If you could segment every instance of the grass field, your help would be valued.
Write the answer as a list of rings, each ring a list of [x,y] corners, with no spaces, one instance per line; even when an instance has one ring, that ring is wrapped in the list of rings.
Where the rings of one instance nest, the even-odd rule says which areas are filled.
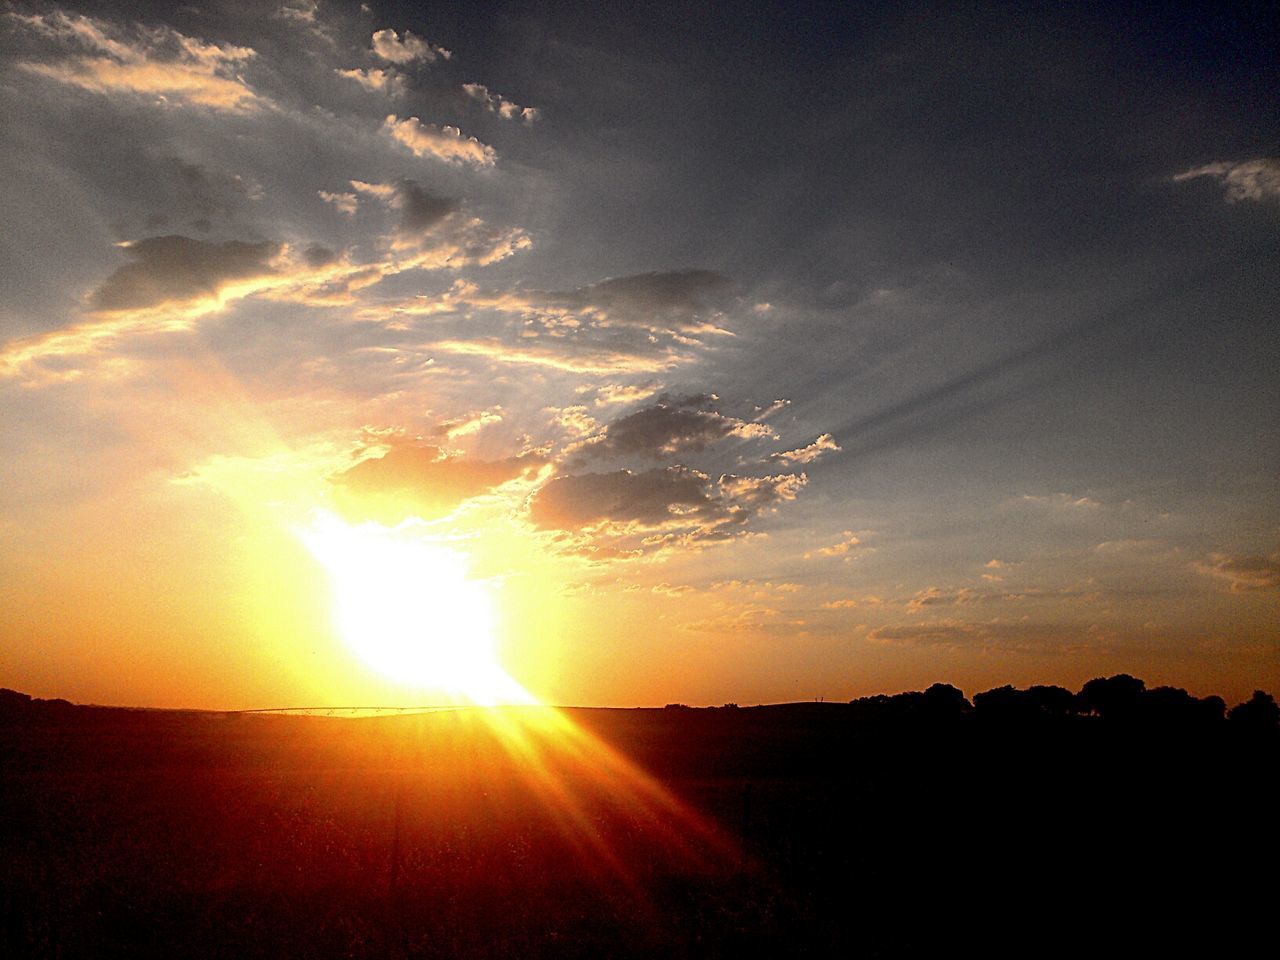
[[[1245,737],[1223,723],[1196,730],[1116,726],[1091,717],[1034,726],[984,725],[970,717],[872,722],[845,703],[733,709],[459,711],[400,717],[349,719],[70,708],[0,721],[0,889],[5,957],[584,957],[914,956],[961,948],[982,955],[1098,955],[1175,944],[1231,953],[1269,917],[1273,889],[1249,878],[1253,866],[1275,881],[1275,737]]]

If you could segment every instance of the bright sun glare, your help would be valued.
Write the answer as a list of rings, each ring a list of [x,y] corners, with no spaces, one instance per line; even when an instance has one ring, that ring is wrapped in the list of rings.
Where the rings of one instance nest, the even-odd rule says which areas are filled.
[[[467,577],[465,559],[449,548],[426,542],[412,532],[371,523],[352,525],[325,511],[297,535],[332,577],[335,623],[346,642],[370,668],[400,683],[485,705],[534,702],[534,698],[506,673],[496,659],[493,602],[486,584]]]

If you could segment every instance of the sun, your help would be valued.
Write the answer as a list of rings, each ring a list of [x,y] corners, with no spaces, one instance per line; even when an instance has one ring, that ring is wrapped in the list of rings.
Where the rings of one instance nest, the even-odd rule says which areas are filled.
[[[494,604],[487,584],[468,577],[466,559],[447,547],[427,541],[414,531],[371,523],[352,525],[323,510],[296,534],[332,577],[334,623],[351,649],[371,669],[403,685],[478,704],[532,703],[535,699],[504,670],[496,658]]]

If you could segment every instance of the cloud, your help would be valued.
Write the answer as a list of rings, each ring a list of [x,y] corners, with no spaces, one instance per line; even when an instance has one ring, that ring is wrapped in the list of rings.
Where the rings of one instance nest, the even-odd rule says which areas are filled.
[[[415,35],[406,29],[402,37],[395,29],[382,29],[373,34],[371,40],[372,52],[382,59],[395,64],[405,64],[417,61],[432,63],[439,59],[448,60],[453,56],[450,51]]]
[[[496,337],[475,337],[467,339],[442,339],[429,344],[431,349],[457,355],[479,357],[498,363],[545,368],[580,374],[609,375],[640,373],[652,373],[669,369],[690,359],[669,349],[657,349],[642,353],[563,341],[546,341],[531,340],[509,343]]]
[[[663,371],[693,359],[695,352],[708,346],[701,334],[729,335],[727,331],[708,322],[722,317],[704,306],[697,291],[721,285],[718,276],[700,271],[682,271],[670,274],[648,274],[608,281],[566,292],[514,290],[483,290],[471,282],[458,282],[441,295],[421,296],[368,309],[362,315],[367,319],[455,314],[468,316],[482,312],[520,317],[503,336],[490,335],[463,341],[451,339],[437,345],[439,349],[487,357],[497,362],[603,375],[641,374]]]
[[[776,436],[770,428],[721,413],[713,407],[718,398],[713,395],[696,395],[679,398],[663,397],[656,403],[619,419],[608,425],[581,448],[581,453],[590,457],[636,455],[657,458],[688,452],[698,452],[728,437],[745,439]]]
[[[465,137],[457,127],[449,126],[439,127],[434,124],[422,123],[417,117],[409,117],[402,120],[392,113],[386,117],[382,128],[385,133],[409,149],[415,156],[422,157],[430,156],[448,163],[465,164],[477,167],[490,167],[495,164],[497,155],[493,148],[482,143],[473,137]]]
[[[1260,158],[1241,162],[1216,162],[1193,168],[1172,177],[1173,182],[1182,182],[1203,177],[1209,177],[1217,180],[1225,187],[1225,196],[1228,204],[1248,200],[1257,202],[1280,200],[1280,158]]]
[[[718,514],[709,476],[683,467],[667,467],[636,473],[626,470],[558,477],[550,481],[532,497],[529,517],[536,526],[546,529],[576,530],[601,523],[632,525],[653,529],[675,523],[686,524]]]
[[[364,459],[349,469],[331,478],[340,509],[350,520],[372,520],[393,525],[411,517],[429,520],[446,516],[467,500],[492,492],[504,483],[536,473],[543,464],[536,456],[518,456],[495,461],[477,460],[448,455],[438,446],[413,442],[394,443],[383,457]]]
[[[519,119],[529,126],[540,117],[540,112],[537,108],[521,106],[495,93],[491,93],[485,85],[473,83],[462,84],[462,89],[469,98],[484,105],[489,112],[496,114],[504,119]]]
[[[576,405],[567,407],[555,412],[553,420],[567,432],[572,437],[584,437],[594,432],[598,427],[597,421],[589,415],[587,406]]]
[[[250,89],[236,72],[256,53],[251,48],[207,43],[166,27],[136,27],[130,34],[107,23],[90,17],[59,12],[33,16],[11,15],[11,19],[60,44],[67,55],[55,60],[19,63],[20,69],[98,94],[129,93],[154,98],[166,103],[179,103],[226,111],[244,111],[270,103]]]
[[[842,598],[821,603],[821,608],[825,610],[838,610],[858,608],[864,606],[880,606],[883,602],[880,597],[868,596],[860,599],[850,598]]]
[[[447,420],[437,426],[435,434],[452,440],[462,436],[470,435],[478,432],[486,426],[503,421],[501,407],[490,410],[484,410],[472,411],[458,417]]]
[[[1064,653],[1099,645],[1099,638],[1073,639],[1065,635],[1061,626],[1040,624],[1024,621],[1010,622],[997,619],[973,622],[948,618],[909,624],[893,624],[875,628],[866,635],[869,641],[881,644],[975,650],[999,650],[1003,652],[1036,653]]]
[[[530,500],[529,519],[537,528],[584,534],[588,543],[613,549],[652,550],[729,540],[745,535],[750,521],[781,501],[792,499],[807,480],[801,475],[758,478],[723,476],[714,483],[707,474],[681,465],[634,473],[628,470],[558,476],[539,489]]]
[[[1064,510],[1095,510],[1101,506],[1100,502],[1087,496],[1077,496],[1066,493],[1057,493],[1052,495],[1039,495],[1025,494],[1019,500],[1022,504],[1040,506]]]
[[[402,235],[380,259],[361,263],[312,243],[297,250],[276,242],[208,242],[181,236],[152,237],[121,246],[136,262],[117,269],[90,297],[91,321],[6,343],[0,351],[0,377],[27,376],[30,383],[50,380],[53,369],[73,356],[91,353],[127,334],[185,331],[199,317],[219,311],[234,302],[251,298],[321,307],[350,306],[363,290],[401,272],[492,264],[528,247],[529,241],[522,230],[493,228],[477,218],[450,215],[420,235]],[[392,184],[390,197],[406,196],[402,213],[410,226],[430,217],[430,204]],[[52,381],[79,374],[78,370],[61,370]]]
[[[1211,555],[1210,563],[1195,565],[1199,572],[1227,581],[1233,594],[1280,588],[1280,552],[1269,556],[1253,555],[1236,557],[1226,554],[1216,553]]]
[[[596,406],[619,405],[631,404],[652,396],[662,389],[661,384],[654,383],[637,385],[607,384],[596,387],[590,387],[580,388],[578,392],[585,392],[594,389],[596,396],[594,401]]]
[[[338,193],[321,190],[317,193],[323,201],[332,205],[341,213],[348,216],[353,216],[358,210],[358,199],[356,194],[347,192]]]
[[[909,612],[917,612],[929,606],[938,605],[961,605],[973,602],[980,597],[973,589],[963,588],[956,590],[945,591],[935,586],[931,586],[918,592],[912,599],[907,602],[906,607]]]
[[[690,621],[682,624],[680,629],[689,632],[709,633],[719,635],[733,635],[745,632],[758,632],[774,626],[781,612],[778,608],[756,605],[748,605],[711,617]]]
[[[707,298],[723,290],[728,283],[722,275],[706,270],[688,269],[669,272],[655,272],[612,278],[567,292],[545,294],[542,300],[547,308],[569,310],[582,315],[589,315],[603,323],[636,325],[644,328],[683,331],[701,331],[721,319],[721,313],[708,305]]]
[[[941,620],[912,625],[893,625],[880,627],[872,630],[868,635],[868,639],[875,642],[910,645],[937,646],[954,646],[973,641],[979,635],[979,629],[976,625],[952,620]]]
[[[271,261],[281,252],[282,244],[268,242],[248,243],[233,241],[213,243],[176,235],[147,238],[121,246],[135,262],[117,268],[90,297],[90,307],[99,312],[147,309],[162,305],[217,298],[223,289],[235,283],[273,276],[277,272]]]
[[[723,315],[704,301],[708,295],[723,288],[727,283],[721,275],[701,270],[684,270],[666,273],[650,273],[609,279],[568,291],[509,291],[487,292],[472,287],[457,302],[477,307],[518,314],[541,323],[547,329],[598,327],[632,327],[655,333],[728,333],[715,325],[723,321]]]
[[[851,552],[856,548],[862,545],[862,540],[851,531],[845,530],[841,535],[844,539],[832,544],[804,554],[804,559],[811,559],[815,557],[841,557],[848,559]]]
[[[352,80],[370,92],[383,92],[392,96],[397,96],[405,93],[404,79],[392,71],[372,68],[370,69],[336,69],[336,73],[345,78]]]
[[[834,440],[830,434],[822,434],[809,445],[789,451],[770,454],[768,460],[789,464],[798,464],[805,465],[815,461],[828,452],[839,452],[841,448]]]
[[[350,181],[352,187],[359,193],[374,197],[391,209],[400,213],[399,233],[403,236],[413,236],[420,235],[433,228],[459,207],[456,201],[431,194],[411,179],[404,179],[394,184],[380,183],[370,183],[354,180]]]

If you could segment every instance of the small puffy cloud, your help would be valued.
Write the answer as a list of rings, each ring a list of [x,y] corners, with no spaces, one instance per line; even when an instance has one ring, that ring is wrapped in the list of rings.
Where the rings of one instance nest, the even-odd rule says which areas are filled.
[[[931,586],[919,592],[907,602],[906,609],[910,612],[917,612],[929,606],[942,605],[961,605],[974,602],[989,597],[989,595],[980,595],[976,591],[966,588],[955,590],[943,590],[935,586]]]
[[[52,80],[103,95],[124,93],[150,97],[166,103],[186,104],[226,111],[243,111],[267,104],[239,77],[238,70],[256,53],[250,48],[207,43],[167,27],[142,28],[126,31],[102,20],[56,11],[41,16],[10,15],[12,20],[60,45],[64,56],[18,64],[19,68]]]
[[[373,68],[375,69],[336,69],[336,73],[357,83],[365,89],[374,92],[381,92],[394,96],[404,93],[404,85],[403,78],[391,71]]]
[[[462,89],[469,99],[483,104],[489,112],[496,114],[504,119],[517,119],[522,121],[529,126],[539,118],[540,112],[537,108],[521,106],[495,93],[491,93],[485,85],[472,83],[462,84]]]
[[[382,29],[373,34],[371,40],[372,53],[384,60],[396,64],[407,64],[415,61],[434,62],[438,59],[449,60],[452,55],[450,51],[415,35],[406,29],[402,37],[395,29]]]
[[[457,127],[449,126],[440,127],[430,123],[423,123],[416,117],[400,119],[392,113],[386,117],[382,129],[389,136],[409,149],[415,156],[422,157],[430,156],[448,163],[465,164],[477,167],[492,167],[496,161],[496,153],[493,148],[472,137],[465,137]]]
[[[762,512],[782,502],[794,500],[808,481],[807,475],[803,474],[785,474],[761,477],[746,477],[730,475],[722,476],[719,481],[721,491],[738,506],[748,508],[756,512]]]
[[[491,410],[484,410],[472,411],[457,417],[449,419],[438,425],[435,431],[436,435],[445,437],[451,440],[476,433],[488,425],[501,422],[503,418],[501,408],[496,408]]]
[[[349,518],[359,520],[372,519],[382,523],[395,524],[412,517],[428,520],[446,516],[466,501],[492,492],[507,482],[536,473],[543,463],[536,457],[522,456],[493,461],[478,460],[448,455],[438,446],[411,442],[394,443],[383,457],[366,459],[332,478],[339,507]]]
[[[358,211],[358,199],[356,194],[348,192],[337,193],[321,190],[317,193],[323,201],[332,205],[338,212],[351,217]]]
[[[606,426],[582,451],[587,457],[636,455],[657,458],[687,452],[698,452],[728,437],[743,439],[775,436],[770,428],[727,415],[715,409],[716,396],[695,395],[681,398],[662,397],[656,403],[619,419]]]
[[[673,585],[664,581],[651,588],[651,592],[667,596],[673,598],[677,598],[694,591],[693,587],[687,584]]]
[[[860,598],[841,598],[822,603],[821,608],[825,610],[837,610],[852,609],[864,607],[878,607],[883,605],[884,599],[874,595],[867,595]]]
[[[1280,200],[1280,158],[1260,158],[1241,162],[1216,162],[1189,169],[1172,177],[1173,182],[1181,182],[1204,177],[1215,179],[1223,185],[1227,202],[1232,203],[1248,200],[1257,202]]]
[[[826,453],[841,451],[840,447],[830,434],[823,434],[806,446],[789,451],[770,454],[768,460],[787,464],[808,464],[817,460]]]
[[[268,242],[252,243],[233,241],[213,243],[176,235],[147,238],[121,246],[134,262],[122,266],[112,273],[90,297],[91,308],[99,312],[149,309],[156,306],[216,298],[227,287],[236,283],[269,277],[276,273],[271,261],[281,252],[281,244]]]
[[[1216,553],[1211,555],[1210,561],[1195,566],[1200,572],[1228,582],[1232,593],[1243,593],[1280,588],[1280,552],[1267,557],[1258,555],[1236,557],[1226,554]]]
[[[851,552],[862,545],[862,540],[851,531],[846,530],[841,533],[842,539],[835,543],[804,554],[804,559],[811,559],[815,557],[838,557],[849,559]]]
[[[625,405],[647,399],[662,389],[661,385],[656,383],[638,385],[606,384],[595,388],[588,387],[579,389],[581,393],[594,388],[596,395],[595,400],[596,406]]]
[[[583,437],[591,434],[598,428],[598,422],[589,414],[587,406],[573,405],[554,412],[553,421],[560,426],[571,436],[577,438]]]

